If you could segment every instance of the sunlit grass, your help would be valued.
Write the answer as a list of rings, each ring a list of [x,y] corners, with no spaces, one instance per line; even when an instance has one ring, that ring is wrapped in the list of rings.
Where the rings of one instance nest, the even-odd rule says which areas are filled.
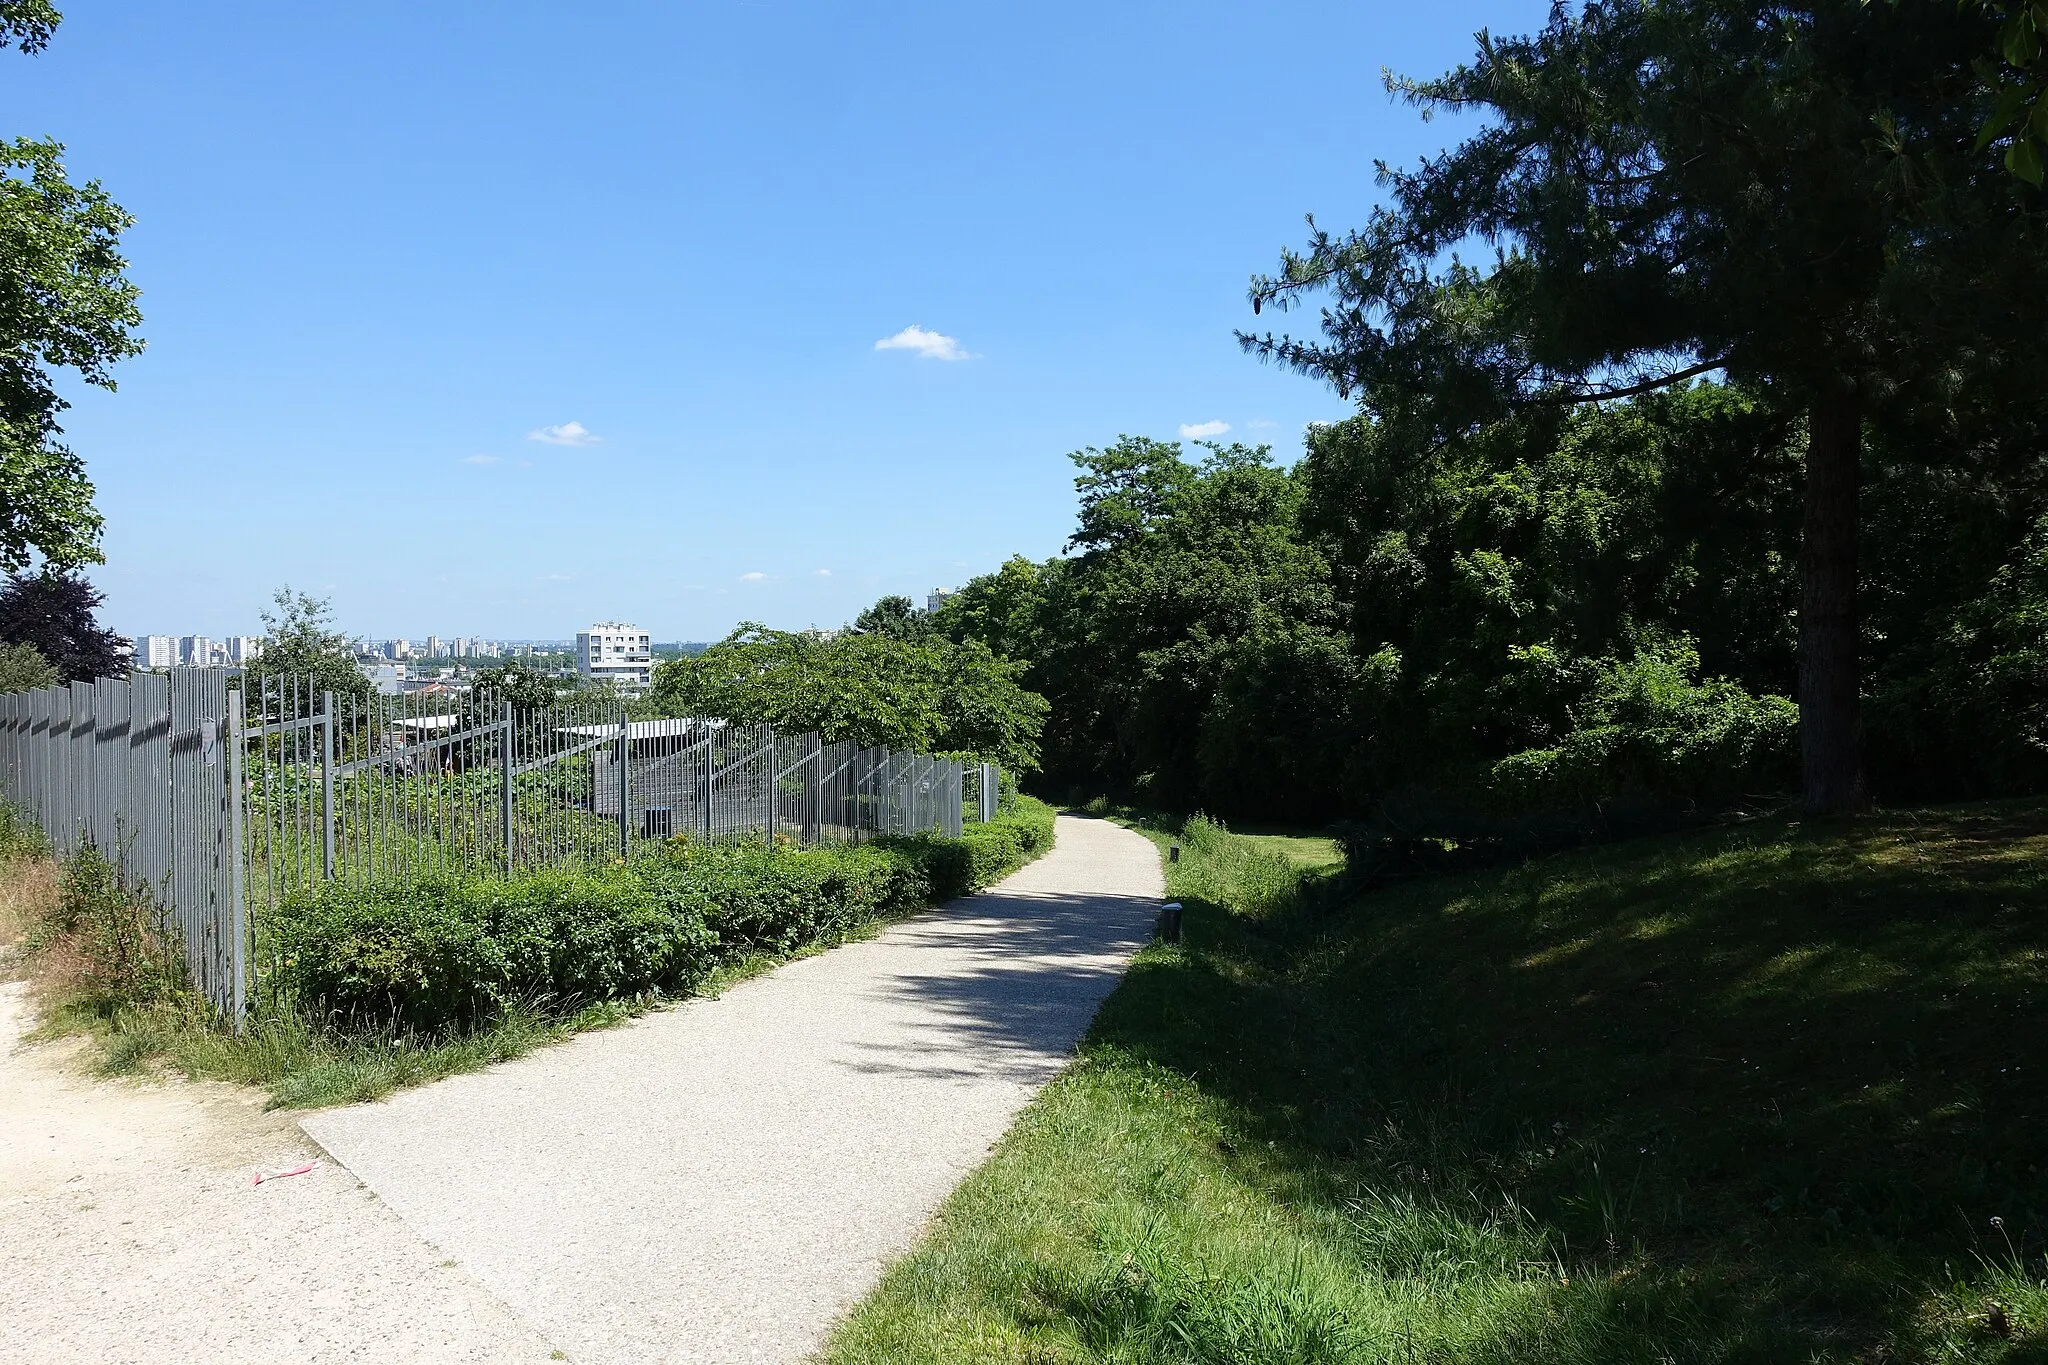
[[[1337,905],[1326,891],[1275,898],[1276,864],[1316,866],[1260,839],[1196,830],[1169,882],[1189,909],[1185,945],[1149,947],[1103,1011],[1075,1067],[1045,1092],[833,1342],[834,1361],[1402,1362],[2013,1361],[2048,1359],[2048,856],[2048,807],[2028,803],[1911,813],[1816,829],[1780,821],[1609,846],[1503,871],[1428,878]]]

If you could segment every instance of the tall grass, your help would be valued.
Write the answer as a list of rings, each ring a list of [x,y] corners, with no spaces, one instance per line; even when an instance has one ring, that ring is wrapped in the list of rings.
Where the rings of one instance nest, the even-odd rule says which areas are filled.
[[[1099,1016],[1075,1068],[1047,1089],[834,1339],[832,1361],[1403,1362],[2020,1362],[2048,1353],[2048,849],[2048,806],[2024,804],[1902,815],[1820,830],[1781,821],[1585,850],[1510,869],[1420,879],[1338,904],[1280,894],[1278,869],[1223,829],[1186,829],[1170,886],[1189,908],[1184,944],[1148,948]]]

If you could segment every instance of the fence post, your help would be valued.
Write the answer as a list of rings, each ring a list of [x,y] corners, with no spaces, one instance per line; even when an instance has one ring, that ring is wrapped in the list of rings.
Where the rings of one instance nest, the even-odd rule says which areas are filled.
[[[766,746],[767,750],[768,804],[766,827],[767,846],[772,850],[774,846],[779,814],[779,747],[777,734],[770,728],[767,737]]]
[[[815,732],[805,735],[807,753],[805,767],[806,779],[804,789],[804,841],[807,846],[822,842],[821,821],[823,769],[823,749],[821,736]]]
[[[509,700],[502,703],[501,780],[502,821],[504,844],[504,872],[509,878],[514,872],[514,713],[512,704]]]
[[[233,942],[231,974],[231,1005],[233,1028],[239,1033],[245,1029],[248,965],[250,947],[246,908],[245,803],[245,696],[239,688],[227,693],[227,760],[229,835],[229,916]]]
[[[712,841],[715,831],[713,808],[715,775],[713,766],[716,755],[715,737],[718,732],[706,726],[705,733],[702,772],[703,776],[700,806],[704,842],[708,844]]]
[[[334,782],[335,750],[334,719],[334,693],[327,689],[322,695],[321,731],[322,735],[322,793],[324,878],[331,881],[336,878],[336,840]]]
[[[622,712],[619,727],[617,763],[619,775],[619,825],[620,855],[622,859],[630,854],[631,825],[630,820],[630,717]]]

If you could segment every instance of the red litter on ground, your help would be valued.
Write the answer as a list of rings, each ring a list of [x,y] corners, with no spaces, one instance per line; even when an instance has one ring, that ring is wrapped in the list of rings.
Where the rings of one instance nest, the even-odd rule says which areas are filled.
[[[307,1163],[297,1168],[266,1175],[260,1172],[255,1175],[252,1185],[259,1186],[267,1180],[274,1180],[307,1174],[313,1171],[320,1163],[316,1160]]]

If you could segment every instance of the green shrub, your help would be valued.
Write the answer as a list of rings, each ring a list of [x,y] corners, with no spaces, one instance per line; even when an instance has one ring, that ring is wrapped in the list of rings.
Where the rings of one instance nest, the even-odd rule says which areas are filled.
[[[1797,709],[1784,697],[1752,695],[1734,682],[1718,679],[1696,680],[1699,659],[1688,641],[1640,651],[1630,659],[1604,662],[1571,730],[1553,746],[1514,754],[1492,766],[1492,795],[1506,811],[1587,808],[1619,801],[1717,808],[1788,789],[1792,781]]]
[[[20,858],[48,856],[49,842],[37,822],[9,803],[0,802],[0,865]]]
[[[76,957],[77,984],[83,996],[99,1008],[146,1003],[172,998],[184,987],[185,975],[179,936],[169,924],[167,914],[146,891],[126,883],[119,866],[88,842],[63,863],[58,904],[30,942],[40,950],[62,941]]]
[[[657,853],[602,872],[552,870],[512,877],[365,885],[327,884],[287,897],[270,925],[274,964],[267,984],[273,993],[314,1018],[345,1028],[464,1029],[518,1006],[563,1011],[595,1001],[691,990],[716,968],[758,953],[781,955],[984,885],[1052,843],[1053,813],[1041,803],[1022,797],[1012,811],[958,839],[921,837],[879,840],[862,846],[803,849],[672,843]]]
[[[996,821],[966,825],[961,839],[921,836],[883,841],[881,846],[908,850],[929,869],[932,897],[942,900],[970,893],[992,883],[1018,866],[1052,847],[1056,814],[1050,806],[1029,796],[1007,795]]]
[[[891,843],[848,848],[786,849],[681,846],[661,856],[635,864],[634,874],[663,897],[702,916],[728,957],[757,952],[784,953],[878,917],[921,907],[929,898],[930,880],[919,861]]]
[[[561,1009],[590,1000],[690,987],[709,969],[715,937],[692,906],[657,894],[633,872],[617,869],[600,873],[551,870],[509,878],[371,885],[327,884],[290,897],[281,905],[272,928],[276,959],[270,986],[311,1014],[339,1024],[433,1029],[468,1025],[517,1003],[543,1002]]]

